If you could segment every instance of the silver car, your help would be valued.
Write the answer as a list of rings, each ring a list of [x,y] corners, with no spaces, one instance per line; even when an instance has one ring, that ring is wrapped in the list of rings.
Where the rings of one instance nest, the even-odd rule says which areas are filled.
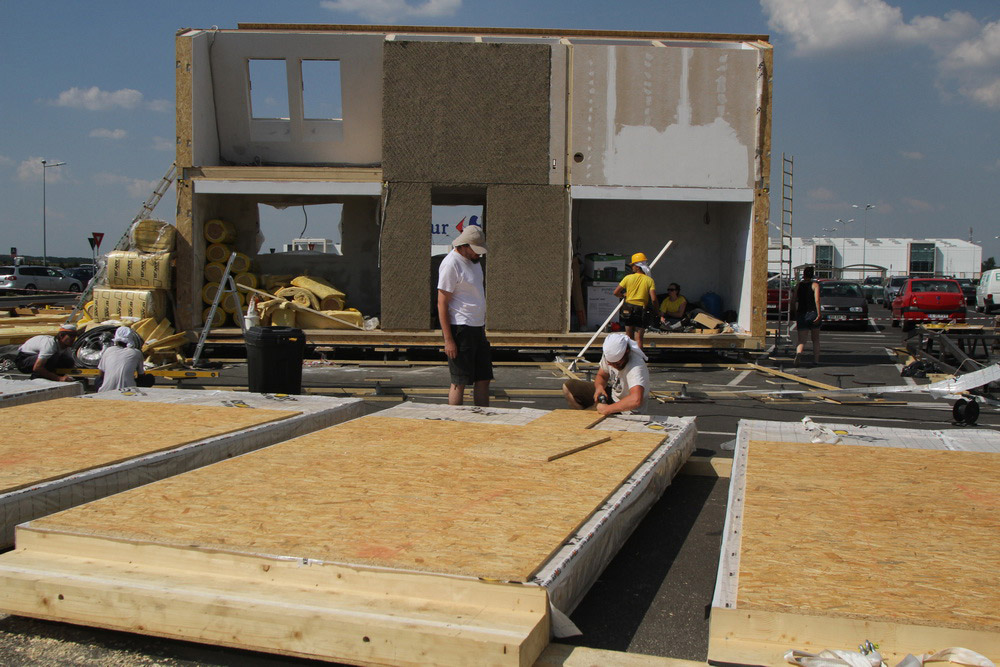
[[[82,282],[66,275],[59,270],[51,267],[26,265],[0,266],[0,291],[10,294],[16,294],[29,296],[33,293],[39,291],[78,292],[82,291]]]
[[[887,307],[891,305],[893,301],[899,293],[901,289],[906,283],[910,276],[892,276],[886,280],[882,301]]]

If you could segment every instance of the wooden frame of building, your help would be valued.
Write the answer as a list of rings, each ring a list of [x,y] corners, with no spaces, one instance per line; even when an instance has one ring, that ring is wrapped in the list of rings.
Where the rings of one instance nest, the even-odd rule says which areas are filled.
[[[258,273],[308,273],[324,276],[348,294],[349,304],[381,319],[380,345],[400,344],[395,337],[434,331],[434,271],[431,259],[431,210],[435,205],[482,205],[490,251],[487,257],[487,327],[499,345],[534,346],[531,335],[547,334],[557,346],[576,346],[570,311],[573,254],[646,252],[651,258],[669,239],[676,243],[652,274],[661,285],[676,280],[693,299],[712,291],[735,316],[741,333],[722,335],[665,334],[650,341],[654,346],[760,348],[764,339],[770,149],[772,49],[765,35],[743,35],[388,26],[242,24],[235,30],[183,30],[177,36],[178,282],[175,319],[181,329],[201,326],[205,221],[220,217],[233,223],[239,231],[233,248],[254,257]],[[260,254],[258,205],[304,205],[342,203],[342,255]],[[342,118],[313,119],[303,110],[302,63],[319,60],[339,63]],[[288,91],[288,118],[257,118],[251,104],[251,63],[260,60],[283,61]],[[341,344],[372,342],[370,333],[335,334]],[[309,337],[322,343],[325,331]]]

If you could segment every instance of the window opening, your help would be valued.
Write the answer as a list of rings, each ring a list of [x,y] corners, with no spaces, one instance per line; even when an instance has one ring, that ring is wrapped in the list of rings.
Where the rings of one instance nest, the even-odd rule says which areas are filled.
[[[248,63],[250,84],[251,119],[277,119],[290,120],[288,98],[287,73],[285,59],[250,59]]]
[[[303,114],[305,120],[342,120],[343,115],[342,107],[340,61],[336,60],[302,60],[301,65],[303,104]]]
[[[911,243],[910,260],[910,273],[914,275],[933,275],[935,270],[935,245],[932,243]]]
[[[341,255],[343,247],[341,227],[343,204],[330,204],[300,205],[296,204],[284,205],[268,205],[262,204],[258,206],[261,233],[264,238],[263,248],[277,248],[280,252],[309,251],[331,254]]]
[[[484,229],[483,222],[483,205],[433,205],[432,209],[431,228],[431,252],[432,256],[447,254],[451,249],[451,244],[468,225],[477,225]]]

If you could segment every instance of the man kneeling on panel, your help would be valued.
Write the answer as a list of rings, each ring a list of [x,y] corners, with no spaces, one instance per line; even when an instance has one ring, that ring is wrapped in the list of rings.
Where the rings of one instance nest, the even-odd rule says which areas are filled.
[[[594,406],[602,415],[646,413],[650,389],[649,371],[646,363],[647,357],[635,342],[622,333],[612,333],[607,336],[603,344],[603,353],[595,381],[569,380],[563,385],[563,393],[570,407],[576,409],[587,409]]]

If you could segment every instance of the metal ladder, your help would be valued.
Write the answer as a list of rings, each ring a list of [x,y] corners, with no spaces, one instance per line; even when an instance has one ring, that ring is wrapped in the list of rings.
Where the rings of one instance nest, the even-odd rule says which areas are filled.
[[[215,315],[220,302],[224,295],[231,293],[236,294],[238,304],[238,290],[234,279],[231,274],[231,266],[238,253],[232,252],[227,263],[214,298],[202,329],[191,364],[193,368],[197,367]],[[242,332],[246,333],[246,325],[241,310],[238,305],[234,313]]]
[[[176,163],[172,163],[150,196],[144,202],[139,212],[128,225],[124,233],[115,245],[114,250],[127,250],[129,246],[129,235],[135,223],[148,217],[176,179]],[[103,283],[107,273],[107,267],[105,263],[100,265],[94,276],[81,293],[79,300],[67,320],[68,323],[77,319],[78,314],[97,285]]]
[[[793,187],[794,157],[787,157],[783,152],[782,157],[782,206],[779,233],[780,250],[779,269],[779,324],[776,331],[775,342],[776,347],[780,340],[783,323],[785,335],[791,345],[790,329],[792,298],[791,287],[792,271]],[[783,285],[788,285],[787,299]]]

